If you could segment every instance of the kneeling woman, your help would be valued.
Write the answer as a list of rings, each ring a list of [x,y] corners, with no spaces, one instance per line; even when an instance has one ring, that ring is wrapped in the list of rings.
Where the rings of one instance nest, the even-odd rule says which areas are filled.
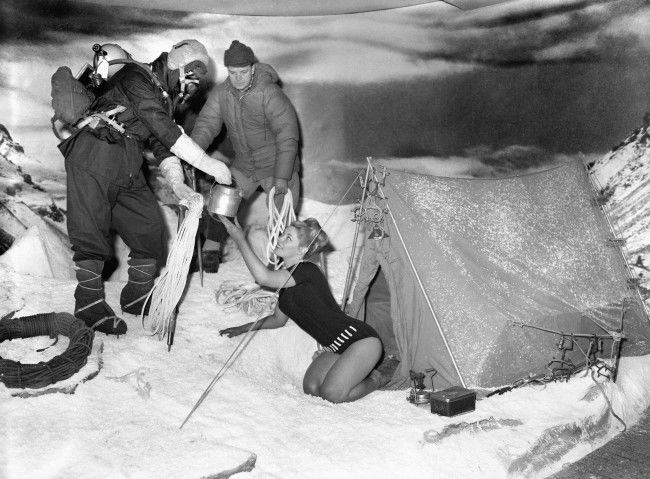
[[[279,239],[275,254],[283,259],[285,269],[270,272],[253,252],[238,224],[234,224],[224,217],[220,217],[230,235],[238,246],[249,269],[258,283],[271,288],[280,288],[278,303],[274,313],[258,321],[253,329],[272,329],[284,326],[289,318],[323,346],[323,351],[315,356],[303,379],[304,393],[320,397],[334,403],[353,401],[366,395],[386,383],[380,372],[374,369],[382,353],[382,344],[375,330],[366,324],[343,313],[334,299],[325,276],[316,264],[301,261],[320,251],[328,241],[317,220],[310,218],[304,221],[294,221]],[[233,337],[248,331],[252,323],[220,330],[220,334]]]

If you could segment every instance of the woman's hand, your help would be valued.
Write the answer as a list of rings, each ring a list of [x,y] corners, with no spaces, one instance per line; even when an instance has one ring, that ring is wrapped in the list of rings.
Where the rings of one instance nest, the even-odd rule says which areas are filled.
[[[250,327],[250,323],[242,325],[233,327],[226,328],[219,331],[220,336],[226,336],[230,338],[246,333]]]
[[[312,360],[312,361],[316,359],[324,353],[327,352],[323,349],[318,349],[313,353]]]
[[[223,223],[229,235],[235,240],[240,239],[246,239],[241,226],[235,216],[234,223],[225,216],[221,215],[217,215],[222,223]]]

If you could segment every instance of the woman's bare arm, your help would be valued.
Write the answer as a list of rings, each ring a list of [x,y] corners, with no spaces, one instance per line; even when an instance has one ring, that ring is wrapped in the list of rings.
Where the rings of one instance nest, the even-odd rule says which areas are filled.
[[[285,288],[295,286],[295,281],[289,272],[283,269],[275,271],[271,271],[264,265],[251,248],[237,220],[233,223],[220,214],[219,217],[230,235],[236,243],[249,270],[258,284],[272,288]]]
[[[289,318],[280,310],[278,305],[276,305],[274,312],[270,315],[258,320],[251,330],[253,331],[261,329],[276,329],[284,326]],[[245,324],[224,329],[219,331],[219,335],[225,335],[229,337],[235,337],[248,331],[253,323],[250,322]]]

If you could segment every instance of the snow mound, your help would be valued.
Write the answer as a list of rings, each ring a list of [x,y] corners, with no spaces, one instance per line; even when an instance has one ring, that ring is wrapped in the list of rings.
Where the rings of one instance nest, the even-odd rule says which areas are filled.
[[[34,276],[63,279],[74,279],[75,275],[71,252],[68,244],[64,242],[62,238],[45,225],[35,225],[28,228],[21,236],[17,238],[7,252],[0,256],[0,264],[6,265],[18,273]]]
[[[625,240],[624,253],[633,273],[640,279],[642,290],[647,300],[650,289],[650,219],[650,127],[646,126],[636,130],[619,145],[593,165],[593,176],[601,189],[600,193],[616,236]]]

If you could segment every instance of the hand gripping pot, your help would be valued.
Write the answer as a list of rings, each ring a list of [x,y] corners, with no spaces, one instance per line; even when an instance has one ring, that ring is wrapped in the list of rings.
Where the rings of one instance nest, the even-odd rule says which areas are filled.
[[[209,213],[214,214],[218,214],[230,217],[236,216],[242,197],[241,189],[240,189],[229,186],[217,184],[212,187],[207,208]]]

